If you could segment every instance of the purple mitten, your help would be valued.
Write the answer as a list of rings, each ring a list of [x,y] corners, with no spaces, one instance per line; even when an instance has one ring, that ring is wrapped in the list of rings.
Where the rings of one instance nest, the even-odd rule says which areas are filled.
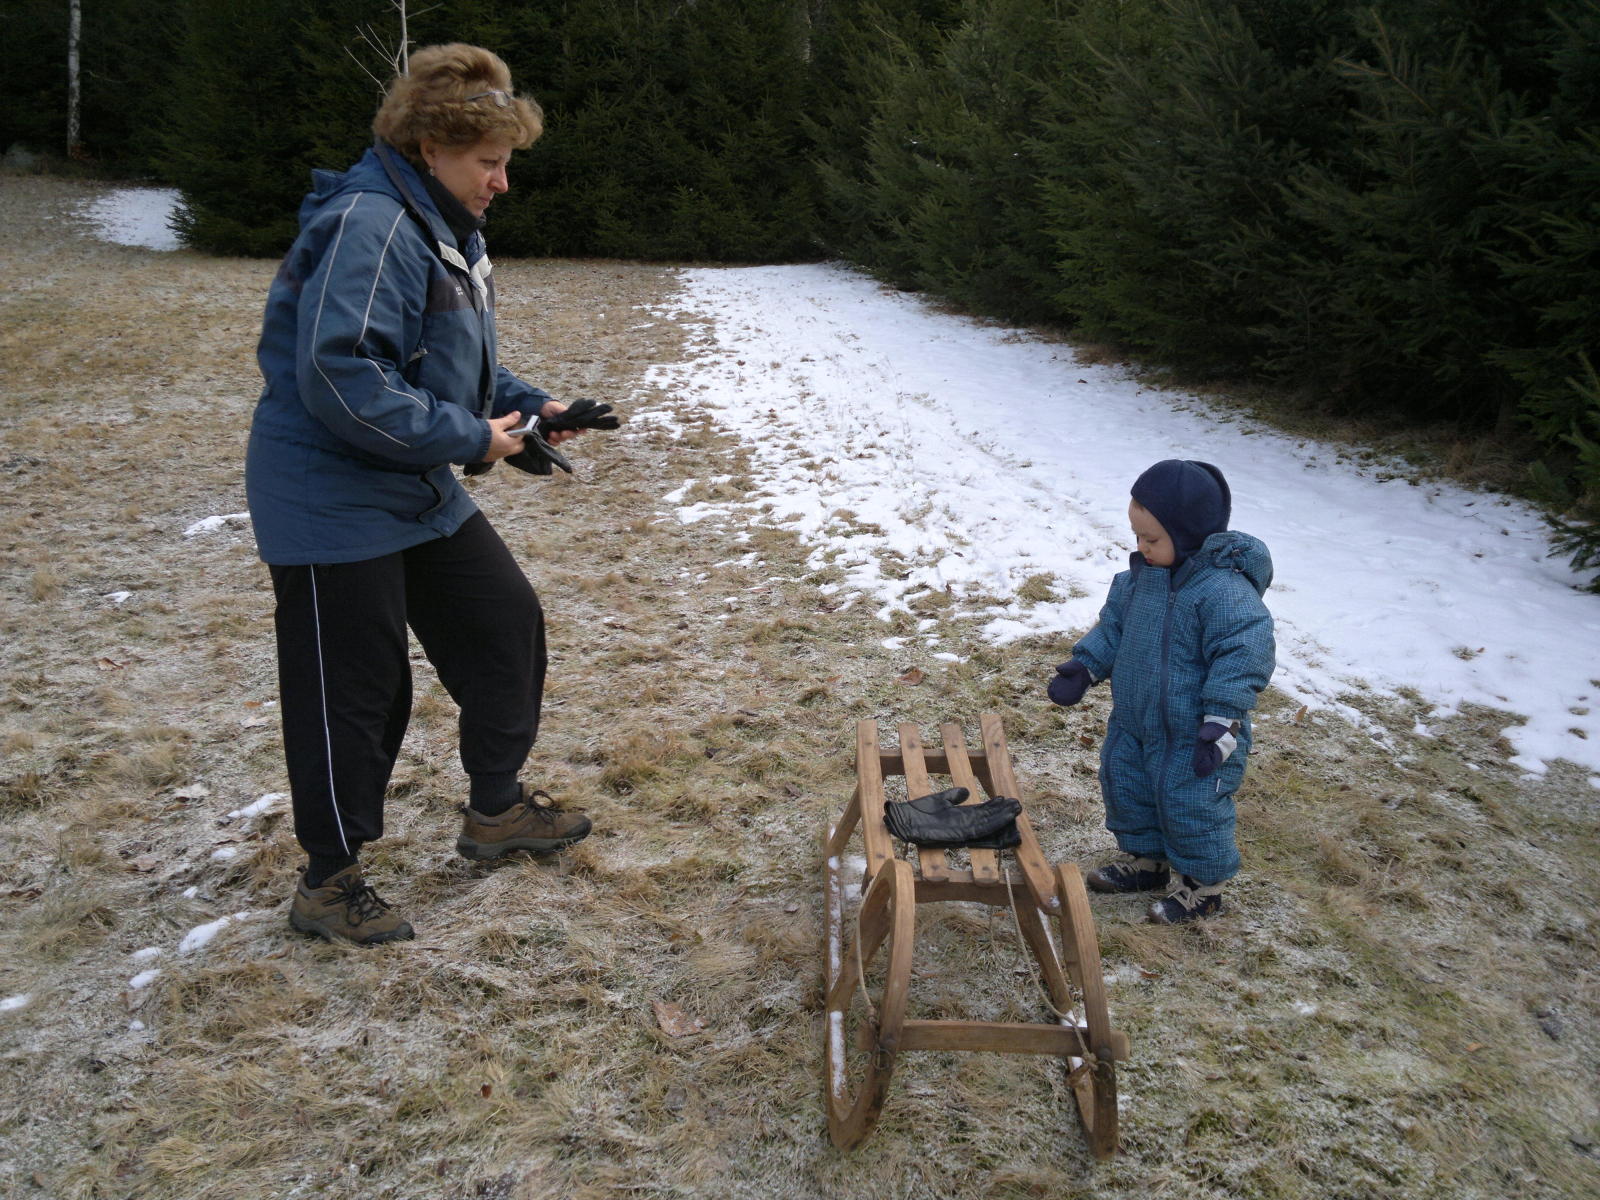
[[[1049,698],[1055,703],[1062,706],[1070,706],[1079,702],[1085,694],[1092,681],[1088,669],[1079,661],[1074,659],[1060,665],[1050,683],[1048,689]]]
[[[1197,777],[1204,778],[1214,773],[1231,752],[1234,742],[1229,726],[1208,720],[1199,730],[1193,757],[1193,768]],[[1217,744],[1226,738],[1225,746]]]

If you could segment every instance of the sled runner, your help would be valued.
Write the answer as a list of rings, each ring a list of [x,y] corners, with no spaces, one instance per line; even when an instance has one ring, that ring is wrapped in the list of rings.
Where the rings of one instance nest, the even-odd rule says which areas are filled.
[[[962,851],[922,848],[901,858],[885,821],[885,777],[905,776],[907,798],[925,797],[946,785],[931,782],[930,775],[948,776],[951,786],[968,788],[973,805],[992,797],[1019,797],[1000,718],[988,713],[980,717],[981,750],[969,753],[959,723],[941,726],[942,747],[925,749],[915,724],[898,726],[898,750],[880,750],[877,723],[865,719],[856,725],[856,789],[849,804],[825,837],[825,1048],[828,1128],[835,1146],[849,1150],[866,1138],[879,1120],[898,1054],[915,1049],[1053,1055],[1063,1058],[1090,1148],[1097,1158],[1110,1157],[1117,1147],[1116,1062],[1130,1056],[1127,1036],[1110,1025],[1094,926],[1080,873],[1073,863],[1051,868],[1043,856],[1024,810],[1015,817],[1020,840],[1013,850],[973,849]],[[937,901],[973,901],[1011,909],[1048,992],[1049,1019],[1042,1023],[920,1019],[907,1017],[917,905]],[[865,864],[859,893],[844,888],[842,863],[858,827]],[[1059,956],[1047,922],[1053,916],[1059,924],[1062,952]],[[951,854],[966,854],[966,867],[951,861]]]

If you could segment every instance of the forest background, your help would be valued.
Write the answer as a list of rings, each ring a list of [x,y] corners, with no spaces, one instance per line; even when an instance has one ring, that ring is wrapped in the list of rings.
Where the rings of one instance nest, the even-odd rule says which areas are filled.
[[[1600,585],[1600,271],[1600,0],[1243,0],[673,0],[446,0],[408,14],[413,44],[462,39],[496,48],[548,115],[545,138],[512,162],[512,191],[494,206],[496,256],[595,256],[670,261],[784,262],[833,256],[977,314],[1059,327],[1198,384],[1269,385],[1333,420],[1380,420],[1496,446],[1505,469],[1494,482],[1545,504],[1560,547]],[[192,247],[221,254],[276,255],[287,246],[312,167],[341,167],[359,156],[400,25],[392,0],[93,1],[81,7],[79,142],[67,147],[68,0],[10,0],[0,11],[9,69],[0,78],[0,146],[61,153],[74,168],[181,188],[180,233]]]

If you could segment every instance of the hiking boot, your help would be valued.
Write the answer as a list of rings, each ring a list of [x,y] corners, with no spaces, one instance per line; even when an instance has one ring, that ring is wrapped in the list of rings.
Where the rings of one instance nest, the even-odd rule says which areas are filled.
[[[1168,895],[1152,904],[1146,916],[1149,923],[1170,925],[1186,923],[1220,913],[1223,907],[1220,884],[1202,886],[1190,876],[1180,876],[1181,884]]]
[[[1166,863],[1152,858],[1130,855],[1127,861],[1114,862],[1090,871],[1085,875],[1085,881],[1092,890],[1105,893],[1128,893],[1165,890],[1169,885],[1170,871]]]
[[[307,887],[303,871],[289,914],[289,924],[298,931],[318,935],[329,941],[343,939],[359,945],[372,945],[414,938],[411,925],[393,914],[388,904],[380,899],[373,888],[365,883],[358,865],[352,865],[332,875],[320,887]]]
[[[455,846],[461,855],[472,860],[493,859],[514,850],[526,850],[541,854],[560,850],[581,840],[589,834],[592,825],[587,817],[562,810],[547,793],[521,785],[522,798],[502,814],[487,816],[463,805],[463,828]]]

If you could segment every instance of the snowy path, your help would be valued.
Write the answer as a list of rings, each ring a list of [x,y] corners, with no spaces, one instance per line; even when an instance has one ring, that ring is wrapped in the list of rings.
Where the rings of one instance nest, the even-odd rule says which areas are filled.
[[[683,506],[681,520],[766,506],[814,545],[813,561],[845,567],[850,587],[890,607],[931,586],[989,608],[988,635],[1001,639],[1092,625],[1111,577],[1127,561],[1127,489],[1143,467],[1167,457],[1200,458],[1220,465],[1233,486],[1234,526],[1263,538],[1273,552],[1277,578],[1267,597],[1279,624],[1278,686],[1311,704],[1353,714],[1337,697],[1353,689],[1414,689],[1446,714],[1465,701],[1510,710],[1529,719],[1507,731],[1520,765],[1535,773],[1559,756],[1600,774],[1600,597],[1575,591],[1576,576],[1550,556],[1537,514],[1519,502],[1445,486],[1416,486],[1340,459],[1338,449],[1286,437],[1209,410],[1204,401],[1147,389],[1117,368],[1078,365],[1068,348],[949,315],[834,266],[685,270],[686,297],[673,316],[703,325],[690,361],[658,368],[653,380],[717,412],[721,425],[747,438],[758,466],[754,490],[743,502]],[[1055,575],[1056,602],[1019,604],[1015,590],[1033,575]]]

